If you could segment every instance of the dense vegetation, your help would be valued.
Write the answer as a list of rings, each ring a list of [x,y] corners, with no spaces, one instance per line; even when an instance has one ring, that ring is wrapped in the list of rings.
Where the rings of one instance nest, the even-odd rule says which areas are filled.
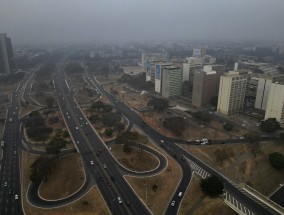
[[[232,123],[228,122],[226,122],[225,124],[224,122],[223,128],[227,131],[232,131],[234,127]]]
[[[224,186],[221,180],[217,177],[213,175],[210,176],[206,178],[201,180],[200,185],[201,189],[203,192],[211,197],[215,197],[222,194],[223,192]]]
[[[280,128],[280,126],[279,122],[277,122],[275,118],[270,118],[268,119],[263,122],[262,121],[261,128],[264,132],[272,133],[276,131]]]
[[[152,100],[151,98],[147,104],[147,106],[152,107],[153,107],[154,110],[159,112],[162,111],[168,107],[169,107],[169,101],[163,98],[154,98],[153,96]]]
[[[180,135],[181,137],[186,126],[186,122],[184,118],[182,117],[170,117],[172,118],[168,118],[163,121],[163,125],[168,129],[172,131],[175,135],[179,137]]]
[[[275,169],[279,170],[284,168],[284,155],[278,152],[274,152],[274,153],[269,154],[269,159],[270,163]]]
[[[205,111],[199,111],[195,113],[194,112],[193,117],[194,117],[202,122],[210,122],[212,119],[212,115],[209,113]]]
[[[24,120],[24,125],[25,125],[28,137],[36,141],[41,141],[46,140],[49,136],[49,134],[54,130],[51,128],[46,126],[44,120],[44,119],[38,111],[32,111]]]
[[[120,77],[121,78],[117,80],[119,81],[117,82],[126,83],[132,88],[138,90],[144,90],[149,91],[154,90],[154,83],[150,81],[146,82],[146,74],[144,73],[141,74],[136,76],[132,76],[128,74],[125,74]]]

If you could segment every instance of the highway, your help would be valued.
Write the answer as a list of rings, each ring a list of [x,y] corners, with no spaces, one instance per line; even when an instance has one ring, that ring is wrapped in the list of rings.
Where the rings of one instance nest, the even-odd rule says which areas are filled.
[[[20,120],[18,119],[19,113],[19,108],[18,95],[22,87],[22,83],[18,86],[17,92],[12,92],[12,101],[10,107],[8,108],[8,112],[5,124],[4,137],[3,135],[4,144],[3,157],[1,162],[0,179],[1,190],[0,191],[0,215],[19,215],[23,214],[21,200],[21,187],[20,183],[21,175],[20,169],[21,153],[20,126]]]
[[[104,90],[103,86],[102,86],[94,78],[92,82],[96,88],[97,88],[107,96],[107,98],[113,102],[118,110],[122,112],[128,119],[146,131],[147,130],[149,136],[158,142],[162,139],[167,150],[169,154],[177,156],[179,162],[183,170],[183,176],[182,180],[173,196],[172,200],[176,200],[176,203],[178,207],[179,202],[178,193],[180,192],[184,192],[190,180],[190,166],[186,171],[185,169],[187,165],[184,165],[182,161],[181,163],[179,158],[184,156],[191,160],[207,171],[207,172],[220,178],[223,182],[226,190],[240,202],[246,207],[256,214],[266,214],[264,215],[273,214],[279,214],[269,207],[257,200],[252,196],[244,192],[237,187],[233,182],[216,171],[191,154],[182,149],[175,144],[177,141],[173,139],[164,137],[157,131],[150,127],[145,127],[142,119],[133,111],[122,103],[116,100],[114,96]],[[172,209],[177,207],[173,207],[168,206],[166,214],[176,214],[176,210]],[[92,79],[92,77],[87,74],[88,79]]]
[[[87,182],[82,190],[88,189],[96,183],[109,208],[113,214],[126,214],[138,214],[145,215],[151,213],[139,199],[125,180],[117,163],[106,146],[89,123],[75,101],[64,77],[64,65],[58,66],[58,72],[54,79],[56,94],[58,98],[58,103],[71,135],[74,140],[77,149],[82,159],[85,171]],[[35,206],[47,208],[63,205],[78,198],[78,193],[67,198],[57,201],[45,201],[38,196],[36,190],[38,186],[32,185],[28,195],[30,202]],[[119,204],[117,197],[120,196],[123,202],[123,203]],[[127,201],[131,202],[129,206],[124,203]],[[92,160],[95,164],[90,164]],[[103,168],[105,164],[107,168]],[[77,191],[81,193],[85,191]]]

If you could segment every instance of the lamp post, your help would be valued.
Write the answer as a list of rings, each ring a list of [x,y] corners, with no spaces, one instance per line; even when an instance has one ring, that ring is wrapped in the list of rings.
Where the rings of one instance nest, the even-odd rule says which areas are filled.
[[[113,202],[117,199],[114,198],[111,202],[111,214],[113,215]]]
[[[146,205],[147,203],[147,184],[146,183],[144,184],[145,188],[146,198]]]

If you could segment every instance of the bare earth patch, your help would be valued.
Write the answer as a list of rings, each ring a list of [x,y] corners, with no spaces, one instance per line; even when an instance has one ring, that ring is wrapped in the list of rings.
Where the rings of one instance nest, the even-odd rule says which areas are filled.
[[[77,155],[70,155],[60,158],[53,170],[51,175],[48,177],[48,181],[41,184],[39,191],[39,193],[43,198],[52,200],[53,199],[58,199],[66,197],[72,194],[78,190],[83,185],[85,176],[83,171],[80,157],[76,154]]]
[[[123,145],[111,145],[111,151],[116,158],[122,165],[131,170],[136,171],[148,171],[153,169],[157,167],[159,163],[158,159],[152,155],[146,152],[135,149],[133,149],[131,153],[125,153],[123,150]]]
[[[107,206],[104,201],[99,191],[95,185],[87,194],[77,201],[65,206],[57,208],[51,209],[41,209],[33,206],[28,203],[26,198],[23,198],[24,211],[28,215],[102,215],[102,214],[106,215],[110,215]],[[27,152],[22,152],[23,157],[22,161],[23,173],[22,177],[23,183],[23,195],[25,195],[29,182],[30,166],[37,156],[29,154],[29,156]],[[73,173],[77,169],[73,169]]]
[[[142,201],[143,201],[155,215],[159,215],[163,214],[164,210],[165,210],[171,196],[179,182],[181,178],[181,170],[177,163],[172,159],[168,157],[168,166],[166,170],[160,174],[156,176],[145,178],[136,178],[128,176],[125,177]],[[157,190],[155,191],[152,189],[154,185],[157,185]],[[146,201],[146,194],[145,189],[147,185],[147,204]]]
[[[181,203],[180,208],[178,215],[190,214],[199,215],[204,215],[202,214],[211,215],[234,215],[235,213],[234,211],[225,204],[221,198],[211,198],[204,195],[199,186],[200,180],[198,176],[194,175],[188,188],[187,187],[187,191],[184,195],[183,199]]]
[[[184,149],[191,152],[211,166],[225,175],[232,180],[237,183],[246,183],[261,193],[267,196],[271,194],[278,187],[280,183],[283,183],[284,170],[278,171],[273,168],[270,164],[268,158],[269,154],[273,152],[277,152],[284,153],[284,145],[278,145],[273,142],[263,141],[255,148],[250,144],[246,143],[240,144],[232,144],[203,146],[199,146],[181,145]],[[217,160],[216,153],[217,150],[220,150],[224,153],[229,156],[221,162]],[[269,182],[268,184],[267,178],[269,178]]]

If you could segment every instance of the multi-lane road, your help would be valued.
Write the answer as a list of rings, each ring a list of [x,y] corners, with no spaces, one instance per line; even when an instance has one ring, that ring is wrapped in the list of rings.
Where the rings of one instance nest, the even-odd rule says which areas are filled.
[[[66,80],[64,74],[64,64],[59,64],[57,73],[54,77],[55,92],[61,112],[65,121],[78,152],[81,157],[86,177],[83,187],[76,193],[64,199],[53,201],[48,201],[41,199],[38,195],[38,185],[31,184],[28,191],[28,201],[37,207],[48,208],[60,206],[75,201],[86,193],[92,186],[97,185],[109,208],[112,214],[152,214],[135,193],[123,177],[127,173],[120,166],[110,152],[106,145],[101,139],[89,122],[74,99],[73,93]],[[243,192],[231,181],[201,161],[193,155],[179,147],[176,140],[170,138],[166,138],[153,128],[145,124],[142,118],[133,110],[104,90],[103,86],[86,72],[87,82],[108,98],[125,117],[127,117],[131,124],[135,124],[147,133],[159,146],[163,145],[163,149],[177,160],[182,169],[183,173],[181,180],[175,192],[170,200],[165,213],[169,215],[176,214],[182,198],[177,195],[181,192],[185,193],[191,178],[191,169],[189,163],[181,158],[187,158],[194,162],[209,173],[216,175],[223,181],[226,191],[232,195],[247,208],[257,214],[277,214],[271,209],[265,206],[249,195]],[[22,214],[21,198],[20,173],[19,163],[20,159],[19,147],[21,143],[20,138],[20,122],[18,118],[19,105],[17,99],[17,95],[23,85],[20,85],[17,92],[12,95],[12,103],[8,110],[4,138],[5,146],[3,158],[1,162],[0,179],[1,185],[0,208],[0,214]],[[169,204],[174,200],[176,202],[174,207]],[[118,202],[118,197],[122,198],[122,203]],[[166,162],[161,157],[159,162]],[[12,118],[12,122],[9,122],[8,118]],[[162,171],[162,167],[156,171]],[[130,205],[125,204],[128,201]]]
[[[4,143],[3,155],[1,163],[0,178],[0,188],[1,186],[0,195],[0,215],[19,215],[23,214],[21,200],[21,193],[20,178],[21,174],[19,164],[20,166],[21,153],[19,153],[21,145],[20,136],[20,120],[18,119],[19,113],[19,109],[18,94],[21,89],[22,83],[18,88],[17,92],[12,93],[12,99],[10,107],[9,106],[5,124],[5,128],[3,137]]]

